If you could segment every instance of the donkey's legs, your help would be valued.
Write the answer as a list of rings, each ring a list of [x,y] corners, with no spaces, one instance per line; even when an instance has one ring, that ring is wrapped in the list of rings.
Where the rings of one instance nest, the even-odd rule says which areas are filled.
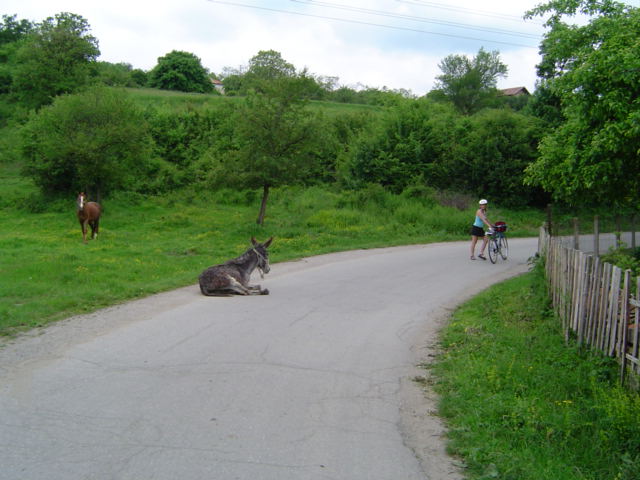
[[[232,290],[242,295],[251,295],[251,292],[250,288],[252,287],[246,287],[234,278],[229,275],[227,275],[227,279],[228,279],[230,283],[229,287],[227,287],[228,290]]]
[[[256,285],[254,286],[250,285],[244,286],[238,281],[234,278],[230,276],[228,276],[230,283],[229,289],[236,291],[243,295],[266,295],[270,292],[266,289],[262,289],[260,285]]]
[[[256,285],[252,286],[250,284],[247,288],[251,291],[251,294],[258,295],[268,295],[270,290],[266,289],[262,289],[260,285]]]

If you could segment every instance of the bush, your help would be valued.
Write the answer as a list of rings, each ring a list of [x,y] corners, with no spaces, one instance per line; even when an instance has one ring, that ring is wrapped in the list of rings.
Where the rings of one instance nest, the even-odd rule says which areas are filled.
[[[631,270],[631,277],[634,278],[640,276],[640,248],[632,249],[623,246],[620,248],[610,248],[608,253],[601,256],[601,260],[619,267],[624,271],[627,270]]]
[[[152,141],[141,111],[130,101],[126,94],[118,90],[102,87],[95,87],[82,93],[57,97],[52,105],[43,108],[28,121],[23,130],[23,154],[26,160],[25,171],[44,192],[66,194],[83,190],[95,197],[112,190],[129,188],[149,173],[149,167]]]

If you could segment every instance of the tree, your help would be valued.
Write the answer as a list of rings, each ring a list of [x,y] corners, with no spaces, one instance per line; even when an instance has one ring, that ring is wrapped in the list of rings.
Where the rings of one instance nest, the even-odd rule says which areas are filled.
[[[50,103],[57,95],[73,92],[91,83],[95,75],[95,62],[100,53],[97,39],[89,34],[90,26],[83,17],[70,13],[59,13],[37,25],[34,31],[16,53],[16,64],[13,75],[12,91],[22,104],[30,108],[37,108]]]
[[[0,22],[0,46],[18,41],[33,31],[34,27],[33,23],[25,19],[17,21],[17,15],[2,15],[2,22]]]
[[[149,86],[161,89],[188,92],[208,93],[213,91],[213,85],[209,77],[208,72],[202,65],[200,59],[192,53],[175,50],[162,57],[158,58],[158,63],[149,74]]]
[[[279,52],[272,50],[266,51],[259,51],[258,54],[250,59],[248,69],[246,75],[249,80],[254,82],[259,81],[259,82],[270,81],[285,77],[292,77],[296,75],[295,67],[284,60]]]
[[[436,88],[441,90],[444,96],[450,100],[461,113],[469,115],[484,107],[488,101],[496,96],[497,78],[506,76],[508,69],[506,65],[501,62],[498,51],[486,52],[482,47],[475,58],[471,59],[463,55],[449,55],[438,65],[443,73],[437,77]]]
[[[528,12],[529,16],[552,14],[546,25],[551,29],[545,36],[541,48],[543,58],[538,70],[544,87],[559,99],[561,114],[557,127],[547,134],[541,142],[539,159],[527,169],[526,183],[533,185],[540,185],[557,200],[572,204],[582,203],[620,206],[637,205],[640,196],[640,45],[637,40],[640,36],[640,10],[616,2],[588,0],[555,0]],[[593,16],[584,26],[567,25],[562,19],[579,12]]]
[[[305,84],[297,78],[288,78],[280,77],[264,85],[262,92],[251,91],[238,111],[236,118],[236,140],[240,147],[229,154],[220,165],[222,178],[227,182],[231,181],[248,188],[262,188],[263,194],[257,223],[263,225],[270,188],[304,181],[314,169],[317,159],[315,153],[322,136],[323,129],[319,126],[319,118],[307,109],[302,96]]]
[[[25,171],[44,192],[51,193],[71,193],[82,189],[99,196],[111,190],[130,188],[145,174],[151,150],[151,140],[141,110],[121,91],[104,87],[93,87],[82,93],[58,96],[52,105],[43,108],[31,118],[24,128],[23,152],[26,163]]]
[[[15,55],[22,41],[33,31],[34,27],[33,23],[27,20],[22,20],[18,21],[16,15],[9,16],[4,14],[0,23],[0,94],[6,94],[10,92],[13,79],[13,69],[15,62]]]
[[[520,207],[536,203],[541,204],[545,198],[540,189],[523,185],[524,172],[526,168],[537,156],[537,146],[542,135],[541,120],[505,108],[501,109],[485,109],[472,116],[464,118],[464,128],[459,128],[460,133],[456,141],[456,156],[447,160],[446,168],[451,186],[458,190],[479,196],[489,196],[504,205]]]
[[[130,64],[126,63],[97,62],[98,79],[105,85],[117,87],[132,87],[134,88],[146,85],[146,75],[143,71],[138,69],[134,70]]]

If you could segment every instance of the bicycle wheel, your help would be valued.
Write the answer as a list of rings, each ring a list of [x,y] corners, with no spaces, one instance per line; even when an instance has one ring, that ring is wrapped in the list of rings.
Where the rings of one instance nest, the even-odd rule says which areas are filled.
[[[500,240],[500,249],[499,251],[501,256],[503,260],[507,260],[509,247],[508,246],[507,238],[503,236],[502,236]]]
[[[497,260],[498,254],[499,244],[498,246],[498,241],[495,237],[495,233],[489,240],[488,247],[488,252],[491,263],[495,264]]]

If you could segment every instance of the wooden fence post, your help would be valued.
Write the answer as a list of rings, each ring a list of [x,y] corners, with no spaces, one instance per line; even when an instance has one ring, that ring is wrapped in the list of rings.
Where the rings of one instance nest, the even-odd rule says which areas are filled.
[[[595,214],[594,219],[594,236],[593,240],[594,244],[594,255],[599,258],[599,216]]]
[[[633,368],[636,373],[640,374],[640,304],[638,301],[640,298],[640,277],[636,277],[636,294],[633,302],[634,310],[633,338],[632,342],[631,355],[630,359],[633,363]]]
[[[627,353],[627,341],[630,307],[629,303],[630,287],[630,270],[626,270],[624,273],[624,279],[622,295],[622,304],[619,319],[620,329],[618,337],[619,338],[617,355],[621,362],[620,379],[621,384],[624,384],[626,371]]]
[[[552,236],[552,217],[551,204],[548,204],[546,209],[547,217],[547,229],[549,236]]]
[[[609,295],[609,310],[607,314],[608,319],[607,338],[608,349],[604,351],[610,356],[613,357],[616,351],[618,335],[619,319],[619,310],[620,290],[622,271],[620,267],[614,266],[612,270],[612,274]]]
[[[579,250],[579,221],[578,217],[574,217],[573,220],[574,240],[574,249]]]

